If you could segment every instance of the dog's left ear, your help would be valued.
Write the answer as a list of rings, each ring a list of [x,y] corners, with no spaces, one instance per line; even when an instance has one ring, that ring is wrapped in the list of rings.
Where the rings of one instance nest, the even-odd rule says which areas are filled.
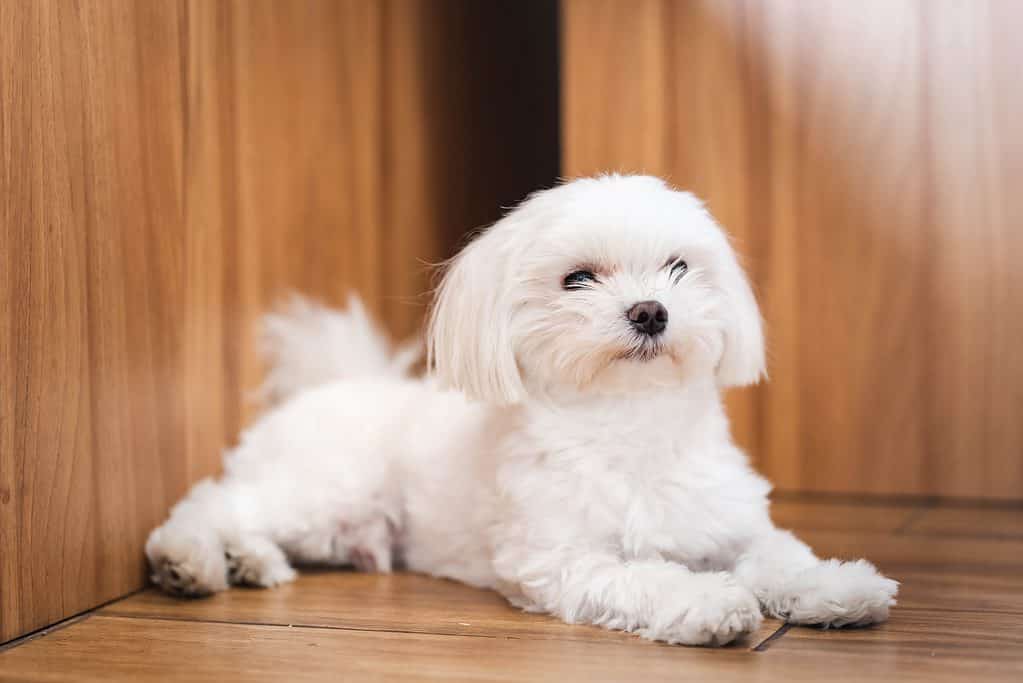
[[[514,260],[514,226],[508,224],[511,218],[505,218],[476,238],[449,263],[431,309],[427,336],[429,364],[444,387],[457,389],[475,399],[498,404],[509,404],[521,401],[526,393],[515,357],[511,332],[513,309],[510,267]]]
[[[726,324],[723,354],[717,369],[718,384],[723,387],[744,386],[758,382],[766,373],[765,346],[762,319],[750,284],[730,245],[727,248],[728,255],[720,274],[720,285],[727,299],[724,313]]]

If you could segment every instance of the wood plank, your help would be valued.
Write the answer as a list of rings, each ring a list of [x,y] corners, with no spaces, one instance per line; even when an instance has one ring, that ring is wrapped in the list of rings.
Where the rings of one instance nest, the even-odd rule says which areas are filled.
[[[568,625],[553,617],[526,613],[512,607],[495,592],[476,589],[453,582],[411,574],[379,575],[337,571],[302,573],[297,582],[268,591],[237,589],[202,600],[178,600],[151,589],[103,608],[100,613],[110,615],[357,629],[476,636],[626,642],[637,638],[632,635],[589,626]],[[756,645],[780,627],[777,620],[767,620],[759,631],[749,637],[748,644]]]
[[[2,255],[0,388],[0,642],[122,594],[143,583],[142,540],[184,485],[180,341],[182,325],[182,156],[184,144],[180,31],[183,19],[180,4],[125,2],[71,4],[47,1],[0,5],[0,180],[0,251]]]
[[[1023,168],[1023,93],[1017,84],[1023,49],[1014,30],[1023,20],[1023,5],[1015,1],[993,0],[965,4],[950,0],[923,4],[928,85],[922,92],[928,132],[931,236],[929,264],[931,298],[928,335],[935,342],[926,347],[931,383],[928,399],[929,466],[926,471],[930,489],[952,495],[1023,499],[1023,345],[1019,344],[1023,334],[1023,270],[1018,266],[1023,258],[1023,200],[1016,181]]]
[[[958,537],[919,537],[867,532],[819,531],[799,531],[798,536],[809,544],[819,556],[847,559],[866,558],[893,574],[893,578],[898,578],[895,568],[904,567],[959,570],[997,571],[1023,570],[1023,540]]]
[[[179,385],[184,397],[183,427],[186,441],[183,451],[167,453],[168,460],[184,462],[188,474],[183,481],[175,482],[175,498],[183,494],[187,484],[220,471],[219,452],[233,440],[241,421],[241,370],[243,354],[238,353],[236,337],[240,331],[236,323],[244,310],[244,291],[239,286],[240,274],[248,270],[247,247],[239,241],[239,216],[236,96],[242,84],[237,81],[233,14],[228,3],[187,2],[185,97],[183,116],[188,136],[183,172],[185,198],[183,225],[196,228],[180,230],[184,248],[183,375]]]
[[[922,464],[927,456],[922,412],[924,355],[910,352],[932,342],[913,315],[927,308],[921,267],[925,224],[922,176],[910,172],[924,151],[918,99],[907,95],[919,83],[922,57],[915,49],[920,29],[917,5],[875,2],[854,12],[836,2],[760,4],[749,20],[770,27],[750,37],[751,78],[762,93],[769,119],[762,171],[771,177],[771,194],[762,198],[770,208],[771,239],[780,238],[786,247],[771,250],[770,273],[797,273],[795,283],[777,292],[765,285],[769,313],[782,317],[768,320],[772,327],[795,324],[784,346],[773,345],[774,372],[765,398],[763,468],[779,487],[797,490],[886,493],[923,493]],[[792,421],[800,427],[794,444],[785,432],[773,433]]]
[[[923,501],[887,502],[883,500],[849,500],[781,493],[775,495],[771,505],[772,518],[779,527],[800,530],[888,532],[917,536],[963,536],[981,538],[1023,539],[1023,508],[954,502],[938,503]]]
[[[1023,539],[1023,508],[979,508],[956,505],[954,506],[941,506],[930,509],[912,521],[906,529],[907,534],[917,535],[966,536]]]
[[[1017,568],[999,569],[983,567],[973,571],[959,571],[947,569],[914,569],[898,568],[893,574],[901,582],[897,609],[938,609],[975,612],[1023,614],[1023,575]]]
[[[770,509],[772,518],[776,526],[786,529],[799,530],[844,531],[862,531],[888,533],[895,533],[908,523],[924,509],[919,505],[852,502],[797,499],[772,500]]]
[[[794,628],[772,644],[770,654],[774,661],[800,665],[823,676],[827,672],[854,672],[857,680],[929,681],[934,680],[965,681],[1014,681],[1023,675],[1023,659],[1019,654],[1023,645],[1023,635],[1018,628],[1019,616],[982,612],[951,612],[941,609],[903,609],[894,609],[890,621],[876,628],[827,630],[807,628]]]
[[[611,0],[568,0],[562,3],[562,38],[564,59],[562,74],[562,131],[563,167],[569,176],[593,174],[617,169],[663,175],[670,172],[668,139],[670,119],[666,118],[671,92],[663,87],[666,52],[664,25],[667,9],[660,0],[641,0],[627,5]],[[624,129],[642,130],[642,136],[629,137],[620,133]],[[596,94],[615,92],[614,97],[601,97]]]

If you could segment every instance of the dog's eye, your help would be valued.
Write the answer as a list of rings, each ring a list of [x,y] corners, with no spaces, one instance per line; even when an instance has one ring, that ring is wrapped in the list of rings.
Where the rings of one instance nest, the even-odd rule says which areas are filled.
[[[596,277],[593,272],[586,270],[578,270],[570,273],[563,278],[563,288],[567,290],[572,290],[585,288],[590,283],[595,281]]]
[[[672,265],[670,273],[673,281],[677,283],[686,273],[688,270],[688,264],[683,260],[679,259]]]

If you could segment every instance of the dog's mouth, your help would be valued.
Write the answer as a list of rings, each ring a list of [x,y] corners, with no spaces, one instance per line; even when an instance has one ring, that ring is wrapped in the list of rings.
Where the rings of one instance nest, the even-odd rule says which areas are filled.
[[[647,362],[653,360],[662,354],[664,350],[664,345],[656,341],[642,340],[633,347],[622,352],[618,357],[619,360],[633,360],[641,362]]]

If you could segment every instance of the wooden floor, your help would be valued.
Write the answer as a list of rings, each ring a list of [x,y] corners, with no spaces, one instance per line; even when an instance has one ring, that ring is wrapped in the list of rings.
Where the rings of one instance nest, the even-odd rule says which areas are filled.
[[[309,572],[294,584],[270,591],[238,589],[206,600],[180,601],[147,590],[6,646],[0,654],[0,681],[226,681],[485,680],[616,681],[703,680],[781,681],[861,680],[938,681],[1023,680],[1023,509],[880,504],[783,498],[774,505],[777,523],[797,529],[823,554],[867,556],[902,584],[899,604],[888,623],[876,628],[822,631],[769,621],[748,641],[722,649],[672,647],[590,627],[564,625],[551,618],[517,612],[491,593],[414,575],[373,576],[346,572]]]

